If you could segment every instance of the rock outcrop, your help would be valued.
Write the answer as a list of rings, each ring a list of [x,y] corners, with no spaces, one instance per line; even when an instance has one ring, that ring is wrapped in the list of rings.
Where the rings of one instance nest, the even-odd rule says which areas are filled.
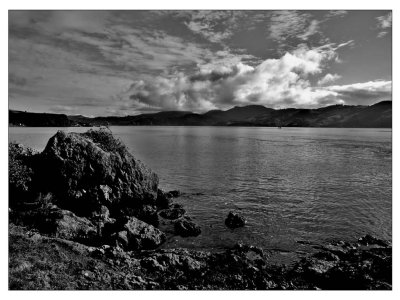
[[[80,216],[90,217],[100,210],[101,206],[106,206],[112,214],[117,214],[119,210],[127,207],[136,208],[149,204],[155,204],[159,177],[142,163],[134,158],[123,144],[113,137],[111,133],[104,130],[96,131],[92,130],[82,134],[58,131],[50,140],[38,160],[40,164],[38,177],[43,188],[55,194],[57,201],[57,206],[70,210]]]
[[[85,133],[67,133],[59,131],[51,138],[42,153],[36,153],[18,144],[10,144],[10,220],[16,224],[30,226],[49,236],[82,242],[88,245],[98,245],[118,243],[127,250],[142,250],[153,249],[161,245],[166,239],[165,234],[153,226],[158,226],[158,209],[156,205],[158,186],[158,176],[131,155],[124,145],[109,132],[105,130],[91,130]]]

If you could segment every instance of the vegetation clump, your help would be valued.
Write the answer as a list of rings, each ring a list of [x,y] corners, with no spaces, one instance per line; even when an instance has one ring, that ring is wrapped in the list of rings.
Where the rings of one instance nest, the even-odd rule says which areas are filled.
[[[10,199],[13,199],[17,201],[22,201],[28,194],[32,188],[32,182],[34,173],[31,165],[32,157],[36,154],[34,150],[30,148],[27,148],[20,144],[13,142],[9,143],[9,187]],[[14,203],[10,203],[11,207]]]
[[[109,152],[116,152],[121,154],[126,152],[127,148],[120,139],[114,137],[111,131],[108,127],[101,127],[100,129],[96,130],[91,129],[81,135],[85,136],[84,137],[88,138],[98,145],[102,150]]]

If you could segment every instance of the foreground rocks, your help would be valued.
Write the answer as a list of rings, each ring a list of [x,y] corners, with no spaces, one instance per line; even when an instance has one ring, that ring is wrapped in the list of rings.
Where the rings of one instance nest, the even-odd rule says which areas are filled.
[[[392,279],[392,248],[390,242],[367,236],[360,238],[358,242],[352,243],[341,241],[332,243],[326,246],[319,247],[320,251],[308,258],[303,259],[291,270],[290,275],[294,280],[305,286],[310,288],[329,289],[347,289],[354,290],[377,289],[391,289]],[[364,243],[367,239],[369,241],[368,246]]]
[[[331,290],[354,289],[392,289],[391,267],[392,247],[385,241],[377,240],[377,244],[371,244],[367,247],[358,243],[348,243],[342,242],[329,244],[313,255],[289,267],[270,264],[266,253],[258,248],[241,244],[221,252],[196,251],[183,249],[165,249],[137,252],[124,250],[117,246],[88,247],[82,244],[54,237],[46,237],[36,231],[32,231],[20,226],[10,225],[9,262],[9,289],[16,289],[132,289],[183,290],[260,289],[327,289]],[[381,247],[381,242],[388,244]]]

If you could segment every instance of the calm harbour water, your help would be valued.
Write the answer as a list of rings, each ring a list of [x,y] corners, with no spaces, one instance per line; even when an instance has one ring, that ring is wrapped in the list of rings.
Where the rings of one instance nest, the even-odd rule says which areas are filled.
[[[392,129],[274,128],[212,127],[111,127],[112,133],[124,141],[134,155],[150,167],[159,175],[161,188],[166,190],[179,189],[185,194],[176,200],[184,205],[190,215],[202,228],[202,234],[195,238],[183,238],[171,237],[165,247],[181,246],[194,248],[217,249],[232,245],[239,241],[259,246],[265,249],[277,249],[282,254],[296,252],[300,254],[310,251],[310,246],[298,242],[305,241],[317,244],[339,239],[353,239],[367,233],[391,240],[392,231]],[[14,127],[9,129],[9,140],[19,142],[42,151],[49,139],[58,128],[32,128]],[[240,210],[249,222],[244,228],[232,230],[225,227],[224,220],[229,211],[234,209]],[[89,128],[61,128],[66,131],[84,132]]]

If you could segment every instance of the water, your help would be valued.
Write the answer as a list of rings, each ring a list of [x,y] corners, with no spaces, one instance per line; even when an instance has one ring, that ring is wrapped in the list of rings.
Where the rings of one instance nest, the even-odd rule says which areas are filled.
[[[312,250],[309,245],[298,242],[305,241],[317,244],[339,239],[350,240],[367,233],[391,240],[392,232],[392,129],[270,128],[215,127],[150,127],[111,127],[112,132],[124,141],[134,155],[159,174],[161,189],[180,189],[185,194],[177,201],[182,203],[193,218],[202,228],[202,234],[194,238],[170,237],[165,247],[184,247],[210,249],[220,249],[240,241],[268,249],[274,249],[281,253],[306,253]],[[14,140],[40,150],[44,149],[48,139],[56,132],[57,128],[14,128],[9,130],[9,141]],[[233,230],[225,227],[224,220],[229,211],[234,209],[241,211],[248,221],[246,227]],[[66,128],[62,130],[82,132],[88,128]]]

